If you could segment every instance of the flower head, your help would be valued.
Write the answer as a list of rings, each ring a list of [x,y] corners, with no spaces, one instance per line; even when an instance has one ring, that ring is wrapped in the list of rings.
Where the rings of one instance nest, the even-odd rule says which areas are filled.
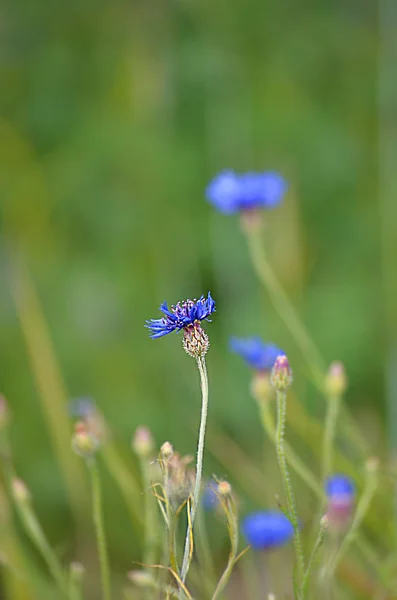
[[[270,510],[268,511],[260,511],[250,514],[243,520],[242,527],[243,533],[249,544],[256,550],[263,550],[275,548],[284,545],[293,537],[294,533],[293,525],[283,513],[279,511]]]
[[[212,180],[207,188],[206,193],[207,199],[221,212],[228,214],[232,214],[241,211],[245,211],[257,208],[272,208],[280,203],[287,187],[285,180],[278,174],[274,172],[261,172],[263,173],[250,172],[243,174],[237,174],[231,170],[227,170],[221,172]]]
[[[355,491],[355,487],[353,482],[348,476],[341,474],[335,474],[328,478],[325,484],[325,491],[328,499],[327,514],[330,527],[336,530],[344,530],[349,522],[351,517],[354,503]]]
[[[201,296],[199,300],[188,300],[183,302],[179,302],[174,306],[169,309],[166,301],[159,307],[164,315],[162,318],[148,320],[145,325],[150,331],[150,338],[155,339],[161,337],[175,331],[180,331],[201,322],[203,320],[208,320],[208,318],[215,310],[215,302],[212,298],[209,291],[207,298]]]
[[[347,476],[343,474],[335,474],[328,478],[325,484],[325,489],[327,497],[331,500],[338,498],[347,497],[352,498],[355,494],[355,487],[353,481]]]
[[[293,376],[291,368],[288,359],[286,355],[281,354],[277,357],[272,370],[271,378],[271,382],[276,391],[281,392],[285,392],[291,385],[293,380]]]
[[[271,370],[278,356],[285,353],[276,346],[272,344],[265,344],[259,337],[243,338],[237,338],[233,337],[230,341],[230,349],[244,358],[250,366],[257,370]]]

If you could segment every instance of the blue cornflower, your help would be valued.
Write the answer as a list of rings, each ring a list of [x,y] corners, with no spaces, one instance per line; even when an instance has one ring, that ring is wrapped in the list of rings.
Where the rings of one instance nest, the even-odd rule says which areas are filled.
[[[70,415],[74,418],[84,419],[89,417],[97,411],[95,402],[93,398],[87,396],[83,396],[74,399],[69,402],[69,411]]]
[[[209,291],[206,299],[203,295],[198,301],[187,300],[183,302],[179,302],[174,306],[169,309],[166,301],[160,306],[160,310],[164,313],[164,317],[157,319],[153,319],[146,321],[146,326],[150,331],[150,338],[155,339],[164,336],[176,330],[178,331],[194,325],[198,322],[205,320],[215,311],[215,302],[212,298]]]
[[[259,337],[243,338],[237,338],[233,337],[230,341],[230,349],[243,357],[250,366],[257,370],[271,370],[277,358],[280,355],[284,355],[284,352],[274,344],[265,344]]]
[[[355,494],[355,487],[353,481],[347,476],[343,474],[336,474],[329,477],[326,481],[325,485],[325,489],[327,497],[331,500],[338,499],[346,499],[353,498]]]
[[[274,172],[261,172],[263,173],[250,172],[243,174],[237,174],[231,170],[226,170],[218,174],[210,183],[207,188],[206,193],[207,199],[221,212],[228,214],[232,214],[241,211],[245,211],[257,208],[271,208],[278,205],[281,201],[288,186],[282,176]]]
[[[282,512],[273,510],[267,511],[259,511],[249,515],[243,519],[242,526],[243,533],[249,544],[256,550],[265,550],[275,548],[285,544],[294,536],[294,530],[293,526],[286,516]]]

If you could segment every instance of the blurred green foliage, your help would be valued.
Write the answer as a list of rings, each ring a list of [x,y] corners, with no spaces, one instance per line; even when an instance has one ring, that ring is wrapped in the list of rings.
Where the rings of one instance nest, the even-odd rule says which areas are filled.
[[[145,318],[156,317],[159,303],[200,295],[210,289],[217,302],[217,314],[208,329],[212,345],[208,358],[211,394],[210,423],[229,432],[251,457],[257,455],[262,436],[256,410],[248,392],[249,374],[240,360],[228,352],[228,336],[258,334],[287,350],[296,374],[296,389],[315,413],[319,411],[316,392],[305,383],[305,365],[290,335],[257,285],[237,219],[216,214],[203,197],[208,180],[221,168],[278,170],[290,181],[290,189],[284,205],[267,216],[266,243],[273,265],[327,361],[343,359],[350,379],[349,403],[358,413],[367,407],[376,422],[383,409],[382,366],[386,359],[381,272],[381,231],[377,190],[377,39],[375,5],[370,2],[264,2],[257,0],[222,2],[188,0],[137,2],[74,1],[66,3],[15,1],[1,6],[0,67],[1,104],[1,269],[4,281],[12,280],[12,257],[19,253],[30,269],[40,297],[70,397],[92,395],[113,427],[116,440],[128,443],[135,428],[143,422],[152,428],[159,443],[169,438],[181,452],[194,452],[193,438],[199,415],[199,390],[195,364],[185,356],[177,335],[152,342],[143,326]],[[17,469],[33,489],[39,515],[44,515],[53,541],[65,537],[66,502],[8,283],[1,290],[0,317],[1,348],[0,381],[13,410],[12,436]],[[128,568],[134,549],[125,526],[121,501],[109,492],[107,510],[121,509],[109,532],[113,556],[121,555],[120,570]],[[218,465],[208,457],[207,476]],[[375,453],[382,449],[374,427]]]

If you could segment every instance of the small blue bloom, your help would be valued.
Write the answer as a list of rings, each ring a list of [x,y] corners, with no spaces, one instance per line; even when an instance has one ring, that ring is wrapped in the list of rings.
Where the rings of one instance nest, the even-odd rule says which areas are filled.
[[[150,338],[155,339],[164,336],[176,330],[179,331],[203,320],[209,320],[208,318],[215,310],[215,302],[212,298],[209,291],[207,298],[201,296],[199,300],[188,300],[181,303],[179,302],[174,306],[169,309],[166,301],[160,306],[160,310],[164,313],[164,317],[157,319],[153,319],[146,321],[146,326],[150,331]]]
[[[259,337],[243,338],[237,338],[233,337],[230,341],[230,349],[244,358],[250,366],[257,370],[268,370],[272,369],[277,357],[286,354],[279,348],[272,344],[265,344]]]
[[[280,203],[287,188],[286,182],[278,173],[272,172],[261,172],[263,173],[250,172],[240,175],[231,170],[227,170],[218,174],[210,183],[207,188],[206,193],[207,199],[221,212],[228,214],[232,214],[240,211],[249,210],[256,208],[271,208],[276,206]]]
[[[348,498],[352,498],[355,494],[355,487],[353,481],[347,476],[343,474],[336,474],[331,476],[326,480],[325,487],[326,494],[329,499]]]
[[[70,415],[74,418],[84,419],[90,416],[96,412],[96,404],[93,398],[86,396],[80,397],[74,399],[69,402],[69,411]]]
[[[256,512],[249,515],[243,519],[242,526],[243,533],[249,544],[256,550],[263,550],[275,548],[284,545],[293,537],[294,533],[293,525],[282,512],[273,510]]]

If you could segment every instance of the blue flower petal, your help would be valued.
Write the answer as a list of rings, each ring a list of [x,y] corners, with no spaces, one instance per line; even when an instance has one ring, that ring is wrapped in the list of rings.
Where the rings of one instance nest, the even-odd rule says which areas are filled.
[[[327,479],[325,483],[325,491],[328,498],[330,499],[338,497],[346,497],[348,496],[353,497],[355,494],[355,487],[354,483],[351,478],[346,475],[342,474],[334,474]]]
[[[243,338],[237,338],[233,337],[230,341],[230,349],[244,358],[249,365],[255,369],[260,370],[271,370],[277,357],[278,356],[285,353],[274,344],[265,344],[259,337]]]
[[[242,526],[243,533],[248,543],[256,550],[264,550],[278,547],[283,545],[292,539],[294,532],[293,525],[282,512],[269,510],[270,511],[259,511],[251,514],[243,519]]]
[[[174,331],[178,331],[193,324],[197,321],[201,321],[208,318],[215,310],[215,303],[208,291],[207,299],[202,295],[198,301],[187,300],[169,308],[166,301],[159,307],[165,316],[163,318],[147,320],[145,325],[150,331],[150,338],[156,339]]]

